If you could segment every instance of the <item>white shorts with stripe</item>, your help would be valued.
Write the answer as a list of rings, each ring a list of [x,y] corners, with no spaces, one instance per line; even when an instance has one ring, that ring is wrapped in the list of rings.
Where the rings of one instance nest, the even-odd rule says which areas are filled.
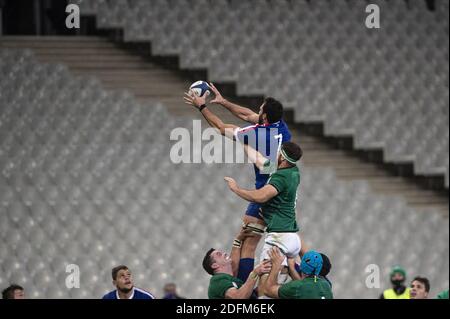
[[[265,242],[261,252],[260,261],[262,261],[266,259],[270,259],[268,252],[273,246],[277,246],[286,257],[293,258],[297,257],[300,252],[301,248],[301,241],[299,235],[296,233],[268,233],[265,238]],[[285,258],[282,265],[287,266],[287,259]]]

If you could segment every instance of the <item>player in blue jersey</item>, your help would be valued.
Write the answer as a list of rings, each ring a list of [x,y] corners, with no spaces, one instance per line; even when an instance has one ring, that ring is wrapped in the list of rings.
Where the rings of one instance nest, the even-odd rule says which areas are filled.
[[[211,126],[219,130],[222,135],[239,141],[252,147],[271,161],[276,162],[281,145],[291,140],[291,134],[286,124],[283,120],[283,107],[281,103],[273,98],[266,98],[257,113],[248,108],[243,107],[226,100],[211,82],[210,87],[216,97],[210,103],[218,104],[224,107],[238,118],[252,124],[251,126],[241,128],[231,124],[225,124],[220,118],[207,108],[206,101],[206,94],[201,97],[195,95],[190,92],[185,94],[184,100],[187,104],[196,106]],[[256,236],[245,241],[242,250],[238,278],[245,281],[254,266],[255,252],[261,236]],[[250,203],[247,208],[243,221],[245,226],[260,234],[264,233],[265,225],[260,213],[260,209],[261,205],[256,203]],[[258,168],[254,166],[256,180],[255,181],[255,188],[260,189],[266,184],[271,172],[262,174]]]
[[[133,278],[131,272],[128,267],[124,265],[120,265],[112,269],[112,274],[113,284],[116,288],[116,289],[104,295],[102,299],[155,299],[155,297],[150,293],[142,289],[135,287],[133,282]]]

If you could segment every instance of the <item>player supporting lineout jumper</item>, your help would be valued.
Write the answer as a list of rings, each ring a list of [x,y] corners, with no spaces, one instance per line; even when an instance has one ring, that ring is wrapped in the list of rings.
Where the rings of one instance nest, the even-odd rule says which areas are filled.
[[[207,108],[206,101],[207,94],[199,97],[191,92],[185,94],[184,101],[188,104],[196,107],[211,126],[219,131],[221,135],[241,142],[245,144],[249,144],[268,158],[275,161],[281,144],[291,140],[291,134],[286,124],[283,120],[283,107],[280,102],[272,98],[266,98],[260,109],[258,114],[249,109],[230,102],[224,98],[214,85],[210,83],[210,87],[216,96],[210,103],[218,104],[230,111],[233,115],[242,120],[252,124],[251,126],[240,128],[232,124],[225,124],[220,118]],[[261,236],[247,239],[243,244],[238,278],[245,281],[254,266],[255,251]],[[265,224],[260,214],[260,204],[255,202],[250,202],[243,218],[244,225],[261,234],[263,233]],[[258,167],[254,165],[255,177],[255,189],[259,189],[265,186],[270,174],[262,174]]]
[[[208,291],[208,295],[209,299],[248,299],[256,296],[254,293],[254,288],[260,276],[270,271],[270,262],[266,261],[257,266],[249,275],[245,282],[239,278],[236,277],[239,270],[239,263],[242,243],[255,236],[249,229],[242,228],[240,232],[234,241],[230,255],[222,251],[211,248],[206,254],[203,260],[203,267],[207,273],[211,275]]]
[[[269,259],[268,251],[274,246],[278,247],[284,254],[283,267],[279,275],[279,282],[284,283],[287,278],[288,268],[288,263],[287,258],[294,258],[300,253],[301,247],[300,237],[297,233],[299,230],[296,219],[296,209],[297,191],[300,181],[300,173],[296,163],[302,158],[302,149],[296,144],[291,142],[287,142],[282,144],[278,157],[276,162],[272,162],[247,144],[244,148],[250,160],[262,171],[273,171],[272,167],[276,165],[277,171],[271,175],[267,182],[262,188],[254,190],[247,190],[239,187],[234,179],[225,176],[225,178],[231,191],[232,191],[240,197],[250,202],[261,204],[261,216],[267,226],[265,240],[260,259],[265,260]],[[262,277],[258,291],[261,297],[265,295],[265,278]]]
[[[272,268],[266,283],[266,287],[265,292],[268,297],[278,299],[333,299],[331,284],[326,277],[331,269],[331,264],[327,256],[318,253],[314,251],[309,251],[303,255],[301,263],[299,278],[288,283],[281,285],[277,284],[277,276],[282,267],[284,257],[281,253],[278,247],[274,247],[268,252],[272,263]]]

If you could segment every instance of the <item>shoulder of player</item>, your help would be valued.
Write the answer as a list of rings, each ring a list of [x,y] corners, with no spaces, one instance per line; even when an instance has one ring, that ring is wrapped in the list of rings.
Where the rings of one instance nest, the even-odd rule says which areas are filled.
[[[288,130],[288,126],[286,122],[284,120],[280,120],[280,121],[266,125],[262,125],[262,127],[277,127],[283,129]]]
[[[298,170],[298,166],[296,171],[295,167],[291,167],[289,168],[285,168],[277,169],[271,176],[271,178],[275,177],[280,178],[286,178],[292,176],[292,174],[297,174]]]
[[[283,134],[283,142],[287,142],[291,140],[291,133],[289,128],[287,124],[287,123],[282,120],[283,121],[280,121],[281,124],[279,126],[280,129]]]
[[[116,299],[116,290],[112,290],[114,291],[111,291],[105,294],[102,298],[103,299]]]
[[[307,290],[311,289],[311,283],[304,279],[300,280],[294,280],[282,285],[279,289],[279,293],[280,297],[288,298],[292,298],[296,295],[297,295],[306,289]]]
[[[297,287],[303,287],[320,286],[330,287],[330,283],[327,280],[320,276],[319,276],[315,278],[313,277],[308,277],[301,280],[297,280],[298,282]]]
[[[301,280],[294,280],[280,286],[278,290],[278,294],[281,299],[290,299],[294,297],[298,288],[302,286]]]
[[[228,274],[216,274],[211,277],[210,284],[210,286],[223,286],[223,285],[232,287],[239,288],[239,284],[243,284],[242,283],[239,279]]]
[[[228,274],[224,273],[218,273],[211,276],[210,282],[215,282],[223,280],[230,280],[234,279],[234,277]]]
[[[147,291],[137,287],[134,288],[135,292],[135,295],[141,295],[139,296],[149,297],[151,299],[156,299],[151,293]]]
[[[261,126],[259,124],[255,124],[253,125],[248,126],[244,127],[241,127],[237,128],[238,133],[244,133],[248,132],[252,130],[255,130]]]

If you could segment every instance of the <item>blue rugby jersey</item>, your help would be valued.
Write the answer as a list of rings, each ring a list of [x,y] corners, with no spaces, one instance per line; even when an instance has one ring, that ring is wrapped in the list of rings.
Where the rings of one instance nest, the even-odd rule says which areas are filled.
[[[156,299],[152,294],[142,289],[135,287],[133,287],[133,291],[129,299]],[[117,289],[112,291],[104,295],[102,299],[120,299],[118,295]]]
[[[267,125],[262,125],[258,124],[242,128],[239,128],[234,132],[236,140],[249,145],[266,157],[272,161],[276,161],[280,148],[282,144],[291,140],[291,134],[285,122],[283,120],[275,123]],[[266,183],[270,175],[261,173],[258,168],[254,164],[255,178],[255,188],[258,189],[263,187]]]

